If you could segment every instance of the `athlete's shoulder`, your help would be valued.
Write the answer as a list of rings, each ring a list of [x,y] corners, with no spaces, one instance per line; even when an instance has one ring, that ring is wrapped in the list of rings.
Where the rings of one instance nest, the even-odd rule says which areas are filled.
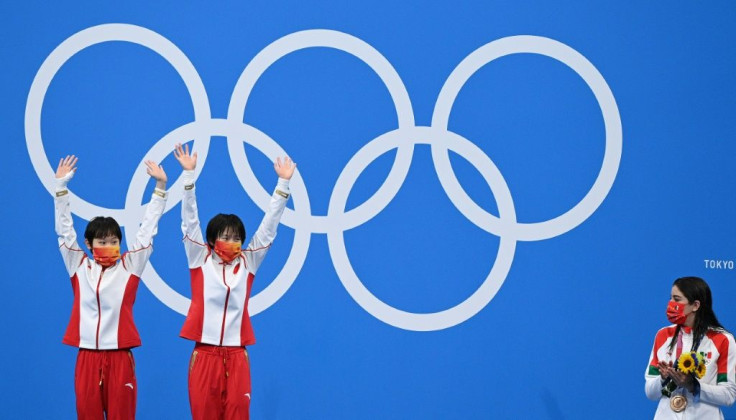
[[[677,328],[677,325],[668,325],[670,326],[666,326],[659,329],[656,335],[657,339],[661,337],[666,338],[674,336],[675,332]]]
[[[729,332],[723,328],[709,328],[706,334],[708,338],[714,341],[719,341],[725,340],[730,342],[734,342],[734,336]]]

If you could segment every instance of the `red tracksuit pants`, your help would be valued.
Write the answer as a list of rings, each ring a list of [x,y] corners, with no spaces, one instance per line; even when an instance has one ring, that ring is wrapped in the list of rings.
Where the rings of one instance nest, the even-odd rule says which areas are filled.
[[[75,372],[75,386],[77,415],[79,420],[104,420],[106,415],[107,420],[122,420],[135,419],[137,388],[134,359],[130,350],[98,350],[80,349],[78,354]]]
[[[192,354],[189,367],[188,383],[191,412],[193,420],[218,420],[249,419],[249,410],[251,395],[250,367],[247,351],[244,347],[233,347],[215,346],[197,343]]]

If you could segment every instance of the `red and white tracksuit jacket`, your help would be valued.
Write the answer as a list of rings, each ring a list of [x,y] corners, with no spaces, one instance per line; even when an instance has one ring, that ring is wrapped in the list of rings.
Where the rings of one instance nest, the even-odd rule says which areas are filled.
[[[74,301],[70,320],[62,343],[81,348],[99,350],[122,349],[140,346],[141,341],[134,322],[132,310],[141,274],[152,253],[152,239],[157,232],[157,224],[164,211],[166,200],[166,192],[157,190],[146,208],[145,215],[136,235],[136,241],[132,249],[124,254],[116,264],[105,269],[85,253],[79,246],[73,226],[68,193],[58,191],[55,200],[55,229],[58,236],[59,248],[72,283]]]
[[[684,394],[688,401],[686,409],[678,414],[670,409],[670,399],[661,393],[662,385],[658,364],[661,361],[674,363],[677,358],[676,351],[677,343],[670,354],[669,346],[674,338],[676,326],[672,325],[659,330],[655,338],[655,342],[645,376],[645,393],[650,400],[660,401],[654,419],[724,419],[719,407],[732,405],[736,399],[736,346],[733,335],[723,330],[710,329],[702,339],[697,351],[703,355],[706,363],[706,372],[703,378],[699,379],[700,391],[697,396],[685,390]],[[682,352],[690,351],[693,341],[692,329],[684,326],[681,328],[682,340]]]
[[[278,225],[289,195],[288,180],[279,179],[277,188],[273,194],[267,211],[260,225],[242,254],[230,263],[225,263],[214,253],[210,249],[203,238],[198,215],[193,178],[193,171],[184,171],[184,184],[192,187],[185,187],[182,205],[182,229],[184,236],[183,240],[190,270],[192,297],[190,307],[180,336],[196,342],[218,346],[246,346],[256,343],[248,311],[248,303],[255,274],[275,237]]]

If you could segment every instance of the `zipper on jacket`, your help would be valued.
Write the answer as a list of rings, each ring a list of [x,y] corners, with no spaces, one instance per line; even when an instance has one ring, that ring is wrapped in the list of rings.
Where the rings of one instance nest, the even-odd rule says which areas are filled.
[[[96,349],[99,350],[99,336],[101,321],[101,308],[99,290],[104,270],[102,270],[99,277],[97,286],[96,290],[96,294],[98,313],[98,318],[96,334]]]
[[[228,305],[230,292],[230,288],[226,281],[226,276],[225,267],[226,267],[223,263],[223,282],[227,289],[226,297],[223,314],[223,318],[221,330],[221,336],[219,345],[222,346],[223,344],[225,324]]]

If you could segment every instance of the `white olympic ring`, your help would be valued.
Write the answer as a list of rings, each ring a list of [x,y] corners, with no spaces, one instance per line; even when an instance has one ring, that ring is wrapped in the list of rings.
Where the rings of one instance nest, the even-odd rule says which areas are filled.
[[[233,91],[226,120],[211,118],[207,95],[200,77],[190,61],[174,44],[151,30],[128,24],[105,24],[83,30],[66,39],[45,60],[33,81],[27,101],[25,119],[26,142],[34,169],[49,193],[54,194],[54,172],[46,157],[40,131],[41,109],[50,82],[65,62],[84,48],[107,41],[125,41],[145,46],[167,60],[181,76],[192,98],[195,116],[193,121],[169,132],[147,152],[129,185],[124,209],[108,209],[92,205],[70,192],[73,210],[86,220],[103,213],[113,216],[124,227],[135,227],[143,213],[141,202],[148,179],[142,170],[145,160],[161,162],[177,143],[195,140],[193,150],[198,152],[199,162],[196,178],[204,166],[211,136],[226,136],[231,162],[246,193],[261,209],[266,210],[270,195],[255,177],[242,146],[244,140],[272,159],[286,153],[275,141],[259,130],[243,122],[249,95],[262,74],[275,62],[294,51],[315,47],[327,47],[347,52],[367,64],[381,79],[387,87],[397,112],[398,128],[369,141],[346,164],[333,189],[325,216],[312,215],[306,186],[297,170],[291,182],[294,210],[286,209],[281,223],[296,230],[291,252],[280,273],[267,287],[250,299],[249,310],[254,315],[273,305],[290,287],[303,266],[312,234],[327,234],[329,252],[339,278],[350,295],[364,310],[385,323],[407,330],[430,331],[452,327],[474,316],[491,301],[505,280],[511,266],[517,242],[547,239],[563,234],[581,224],[598,208],[609,192],[617,174],[622,152],[622,133],[620,115],[613,95],[604,78],[586,58],[572,48],[552,39],[534,36],[511,36],[488,43],[467,56],[449,76],[438,97],[430,127],[416,126],[410,99],[401,79],[386,58],[365,42],[342,32],[327,30],[308,30],[289,34],[268,45],[246,66]],[[461,136],[448,130],[449,115],[457,95],[468,79],[479,69],[497,58],[520,53],[544,55],[565,64],[579,75],[591,89],[602,111],[606,140],[602,167],[591,189],[584,198],[564,214],[543,222],[518,223],[510,189],[497,167],[479,147]],[[382,211],[398,192],[408,173],[415,144],[429,144],[440,181],[453,205],[476,226],[501,238],[492,271],[472,295],[452,308],[432,313],[410,313],[393,307],[380,300],[366,288],[355,273],[347,255],[343,232],[361,225]],[[455,176],[449,160],[448,150],[454,151],[474,166],[492,189],[499,212],[498,217],[486,212],[468,196]],[[387,178],[373,196],[352,210],[345,211],[347,199],[357,178],[372,161],[393,149],[397,149],[395,160]],[[149,262],[142,276],[145,284],[160,301],[181,314],[186,314],[190,300],[168,287]],[[165,213],[182,200],[181,178],[171,186]],[[128,246],[134,242],[134,229],[124,229]]]

